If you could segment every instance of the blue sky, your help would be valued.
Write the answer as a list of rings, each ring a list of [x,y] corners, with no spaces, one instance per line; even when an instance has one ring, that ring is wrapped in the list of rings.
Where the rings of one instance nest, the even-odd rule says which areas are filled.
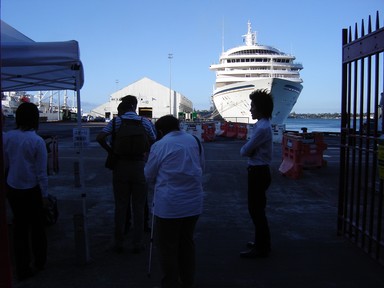
[[[142,78],[147,77],[168,87],[170,80],[170,61],[167,54],[172,53],[172,88],[184,95],[192,101],[196,109],[209,109],[211,102],[210,97],[215,79],[215,73],[209,70],[210,64],[217,63],[224,43],[225,50],[242,44],[242,36],[247,30],[247,20],[251,21],[253,30],[257,32],[258,43],[273,46],[284,52],[294,54],[297,61],[303,64],[302,76],[304,88],[292,112],[301,113],[340,112],[341,80],[341,41],[342,29],[366,22],[370,14],[374,21],[379,10],[381,27],[384,17],[384,0],[325,0],[321,1],[309,0],[271,0],[267,1],[251,0],[142,0],[138,1],[116,0],[67,0],[63,1],[47,0],[1,0],[1,19],[35,41],[55,41],[78,40],[80,47],[81,58],[85,72],[85,82],[81,92],[82,106],[84,112],[107,101],[112,93]]]

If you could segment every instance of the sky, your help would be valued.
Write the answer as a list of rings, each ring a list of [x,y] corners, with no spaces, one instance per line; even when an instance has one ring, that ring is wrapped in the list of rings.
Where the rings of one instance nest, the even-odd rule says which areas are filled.
[[[1,19],[35,41],[42,42],[78,40],[80,48],[80,57],[84,67],[85,81],[81,93],[82,109],[86,112],[108,101],[111,94],[145,77],[149,78],[184,95],[191,100],[196,110],[207,110],[212,106],[211,97],[215,80],[215,73],[208,69],[210,65],[218,62],[221,52],[243,44],[242,36],[247,32],[247,21],[251,22],[259,44],[272,46],[282,51],[296,56],[296,61],[302,63],[304,68],[301,72],[304,88],[292,112],[301,113],[340,113],[341,91],[341,61],[342,29],[352,27],[357,23],[359,28],[371,16],[374,24],[376,20],[376,12],[379,11],[381,27],[384,19],[384,0],[289,0],[230,0],[142,0],[138,1],[118,0],[67,0],[63,1],[47,0],[1,0]],[[168,58],[169,53],[173,55],[172,60]]]

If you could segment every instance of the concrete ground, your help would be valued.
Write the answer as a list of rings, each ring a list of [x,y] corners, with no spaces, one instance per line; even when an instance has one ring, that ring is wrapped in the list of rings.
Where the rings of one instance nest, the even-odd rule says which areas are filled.
[[[238,253],[246,248],[245,244],[253,238],[253,227],[247,210],[246,189],[246,159],[239,156],[239,150],[245,141],[219,139],[214,142],[203,144],[206,156],[206,170],[204,175],[205,201],[204,211],[199,220],[196,232],[197,267],[196,278],[196,287],[205,288],[215,287],[296,288],[332,288],[336,287],[361,288],[384,288],[384,267],[347,240],[336,233],[338,180],[339,165],[337,137],[327,137],[328,148],[323,155],[328,164],[320,169],[305,170],[299,179],[292,179],[281,175],[278,170],[281,163],[281,146],[275,143],[272,169],[273,182],[269,190],[267,211],[272,235],[272,253],[268,259],[241,259]],[[81,177],[85,188],[75,188],[74,164],[80,157],[71,146],[73,124],[69,123],[46,124],[40,126],[40,134],[58,135],[59,153],[59,173],[50,176],[50,193],[57,197],[60,213],[58,223],[48,228],[48,262],[45,270],[25,282],[14,281],[14,288],[51,288],[160,287],[160,276],[156,247],[153,247],[152,263],[149,278],[149,246],[142,254],[133,254],[128,251],[120,255],[108,250],[112,240],[114,203],[111,188],[111,172],[103,167],[106,154],[94,141],[95,135],[105,123],[84,124],[91,130],[91,145],[83,150],[84,172]],[[88,241],[86,241],[89,254],[84,253],[75,232],[73,216],[84,212],[84,206],[86,213],[86,224],[85,229]],[[151,233],[146,233],[148,247]],[[127,234],[127,247],[131,235]],[[88,261],[83,264],[84,256]]]

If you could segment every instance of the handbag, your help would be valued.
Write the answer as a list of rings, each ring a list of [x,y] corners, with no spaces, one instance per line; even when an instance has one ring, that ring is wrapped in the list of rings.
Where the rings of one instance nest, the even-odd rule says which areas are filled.
[[[56,197],[50,194],[48,194],[47,199],[47,204],[44,208],[45,214],[45,221],[47,226],[49,226],[53,225],[57,222],[59,214],[58,210],[57,199]]]

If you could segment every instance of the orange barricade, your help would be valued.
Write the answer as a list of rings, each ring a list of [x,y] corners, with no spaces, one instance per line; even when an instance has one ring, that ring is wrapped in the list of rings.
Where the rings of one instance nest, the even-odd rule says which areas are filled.
[[[235,138],[237,135],[237,123],[229,122],[225,121],[221,123],[220,131],[221,130],[220,136],[231,138]]]
[[[225,136],[229,138],[236,138],[237,136],[237,127],[236,123],[228,122],[227,121],[227,125],[225,133],[224,137]]]
[[[220,128],[217,135],[220,136],[226,137],[226,132],[228,127],[228,123],[226,122],[221,122],[220,124]]]
[[[300,159],[300,151],[301,141],[302,137],[289,133],[283,134],[282,148],[282,152],[283,160],[278,170],[284,175],[291,178],[296,179],[300,177],[302,173],[302,167]]]
[[[202,134],[202,138],[204,141],[205,142],[210,142],[215,140],[215,123],[203,123],[202,126],[203,133]]]
[[[283,135],[282,148],[282,152],[283,160],[279,168],[279,170],[282,174],[291,178],[296,179],[300,177],[303,169],[318,168],[322,167],[326,163],[323,159],[323,152],[327,147],[326,143],[323,142],[323,133],[314,132],[312,133],[286,133]]]
[[[241,123],[237,123],[237,134],[236,138],[238,139],[245,140],[247,137],[247,124]]]
[[[324,166],[326,162],[323,158],[323,151],[327,149],[327,144],[323,140],[323,134],[318,132],[314,132],[310,133],[303,133],[303,142],[301,152],[301,162],[304,169],[317,168]]]

